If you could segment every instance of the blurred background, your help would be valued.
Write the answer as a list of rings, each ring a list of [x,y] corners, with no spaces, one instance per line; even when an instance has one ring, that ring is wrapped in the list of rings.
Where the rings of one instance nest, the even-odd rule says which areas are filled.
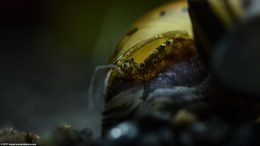
[[[58,0],[1,0],[0,5],[0,102],[0,127],[13,127],[19,130],[31,131],[43,135],[49,132],[53,128],[58,125],[69,124],[76,128],[93,128],[96,136],[100,135],[100,114],[99,110],[102,109],[102,93],[94,96],[99,109],[90,111],[87,110],[88,101],[87,92],[89,84],[89,80],[94,70],[97,65],[107,64],[111,54],[117,43],[133,21],[147,11],[170,0],[158,0],[154,1],[146,0],[112,0],[108,1],[104,0],[95,1],[87,0],[62,1]],[[99,78],[99,84],[95,85],[96,91],[103,88],[101,88],[103,78]]]

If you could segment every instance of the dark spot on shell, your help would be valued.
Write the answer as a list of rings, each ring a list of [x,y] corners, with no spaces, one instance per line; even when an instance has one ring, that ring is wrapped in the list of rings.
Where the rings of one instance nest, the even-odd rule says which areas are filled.
[[[166,12],[165,11],[161,11],[160,13],[160,17],[165,16]]]
[[[131,36],[132,35],[138,31],[138,28],[136,26],[133,30],[132,28],[131,30],[127,32],[127,36]]]

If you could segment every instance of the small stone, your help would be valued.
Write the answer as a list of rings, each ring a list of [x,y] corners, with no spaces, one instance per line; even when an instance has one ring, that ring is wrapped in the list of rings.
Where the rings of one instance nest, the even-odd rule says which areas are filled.
[[[192,113],[186,110],[182,109],[183,110],[178,111],[176,115],[173,120],[174,120],[173,123],[175,125],[189,125],[197,121],[197,117]]]

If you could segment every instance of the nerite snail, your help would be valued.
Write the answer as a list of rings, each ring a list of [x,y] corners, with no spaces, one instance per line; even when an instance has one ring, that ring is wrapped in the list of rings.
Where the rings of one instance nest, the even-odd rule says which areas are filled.
[[[106,93],[105,106],[105,110],[103,114],[103,126],[105,129],[134,115],[145,108],[149,107],[164,108],[164,104],[170,104],[187,102],[202,98],[202,95],[206,88],[206,81],[207,73],[197,55],[196,49],[193,42],[193,37],[191,25],[187,9],[187,1],[181,0],[166,4],[151,11],[139,19],[130,27],[128,32],[123,37],[115,51],[115,54],[112,63],[118,69],[109,69],[105,82]]]

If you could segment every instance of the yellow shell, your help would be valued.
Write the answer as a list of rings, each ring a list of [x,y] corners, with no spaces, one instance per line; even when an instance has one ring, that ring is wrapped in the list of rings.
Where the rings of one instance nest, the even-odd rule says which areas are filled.
[[[180,0],[178,1],[172,2],[157,8],[149,12],[142,17],[137,20],[129,29],[120,42],[118,46],[115,51],[114,57],[112,62],[119,70],[112,69],[107,73],[106,84],[109,84],[116,77],[133,80],[148,80],[152,78],[164,69],[171,63],[173,63],[181,59],[186,58],[195,54],[195,48],[193,44],[192,29],[190,19],[188,13],[187,6],[187,2],[184,0]]]

